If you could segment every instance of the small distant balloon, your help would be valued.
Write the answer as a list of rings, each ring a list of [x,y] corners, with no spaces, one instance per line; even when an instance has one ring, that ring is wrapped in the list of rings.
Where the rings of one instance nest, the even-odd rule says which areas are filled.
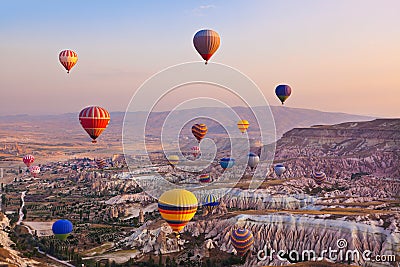
[[[99,169],[104,169],[104,168],[106,165],[106,161],[103,159],[96,159],[96,163]]]
[[[23,160],[24,164],[28,167],[30,167],[30,166],[34,161],[35,159],[33,155],[25,155],[23,158]]]
[[[246,120],[240,120],[237,124],[238,129],[240,130],[243,135],[247,130],[249,126],[249,122]]]
[[[275,92],[277,96],[280,100],[283,106],[284,103],[291,94],[291,88],[290,86],[285,84],[281,84],[276,87]]]
[[[60,62],[64,67],[67,71],[68,74],[73,67],[74,67],[77,62],[78,58],[77,53],[71,50],[64,50],[60,52],[59,56],[59,60]]]
[[[314,180],[317,183],[315,184],[321,185],[326,179],[326,174],[324,172],[320,171],[313,171],[312,176]]]
[[[192,154],[195,158],[197,158],[200,153],[200,147],[198,146],[194,146],[191,148]]]
[[[248,164],[252,171],[255,167],[256,167],[260,160],[259,156],[256,154],[251,152],[250,154],[249,152],[248,159]]]
[[[73,229],[73,225],[69,220],[61,219],[63,220],[59,220],[53,223],[52,228],[53,233],[57,239],[62,240],[60,241],[65,241],[72,231]]]
[[[192,127],[192,133],[198,141],[199,144],[203,138],[204,138],[208,131],[208,129],[206,125],[204,124],[194,124]]]
[[[79,121],[83,128],[88,134],[92,139],[92,143],[96,143],[96,140],[108,126],[110,120],[110,116],[109,112],[105,109],[101,107],[95,106],[85,107],[80,113],[79,116]]]
[[[210,194],[206,196],[203,201],[203,207],[205,207],[209,213],[213,213],[211,212],[216,209],[217,206],[218,208],[219,203],[217,198],[212,194]]]
[[[209,173],[207,174],[201,174],[199,177],[199,181],[202,183],[209,183],[211,181],[211,177]]]
[[[212,30],[206,29],[197,32],[193,38],[193,42],[194,46],[197,51],[205,61],[205,64],[207,64],[209,60],[217,50],[219,48],[220,44],[220,37],[218,33]]]
[[[30,172],[33,177],[36,178],[40,172],[40,167],[38,166],[31,166],[29,169]]]
[[[274,170],[277,176],[280,177],[281,177],[281,176],[286,170],[285,166],[281,164],[278,164],[274,166]]]
[[[176,164],[177,165],[179,163],[180,159],[178,155],[169,155],[167,159],[170,165],[171,165],[174,169]]]
[[[232,168],[235,164],[235,159],[227,157],[225,157],[220,159],[220,165],[223,169]]]

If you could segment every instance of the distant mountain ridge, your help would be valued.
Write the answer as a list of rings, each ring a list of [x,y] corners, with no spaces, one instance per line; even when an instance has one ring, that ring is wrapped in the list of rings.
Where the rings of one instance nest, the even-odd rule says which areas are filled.
[[[78,113],[67,113],[59,115],[28,115],[0,116],[0,126],[2,131],[29,131],[51,134],[55,136],[67,134],[77,139],[87,140],[87,138],[80,125],[78,119]],[[329,125],[347,122],[353,122],[371,120],[375,118],[366,116],[332,112],[324,112],[316,110],[297,108],[293,108],[282,106],[270,106],[275,121],[277,138],[278,139],[286,132],[294,128],[305,127],[309,127],[315,125]],[[205,107],[183,110],[178,110],[170,124],[164,125],[163,131],[167,133],[179,123],[184,113],[186,118],[189,114],[195,118],[200,112],[210,117],[218,116],[223,119],[219,122],[225,127],[237,130],[236,121],[231,121],[228,116],[224,116],[229,112],[228,108],[221,108]],[[117,139],[121,139],[122,128],[125,112],[111,112],[111,120],[109,125],[100,138],[107,140],[108,138]],[[165,111],[160,112],[152,112],[147,125],[147,133],[151,135],[159,135],[163,126],[165,119],[170,112]],[[241,118],[246,119],[250,122],[250,126],[248,130],[250,135],[254,129],[255,121],[251,108],[241,107],[234,107],[232,108]],[[129,113],[129,119],[133,119],[139,123],[145,121],[148,113],[141,111]],[[222,127],[210,122],[208,135],[219,134]],[[133,129],[132,135],[143,134],[139,126],[137,129]],[[265,107],[253,107],[254,110],[261,109],[265,109]]]

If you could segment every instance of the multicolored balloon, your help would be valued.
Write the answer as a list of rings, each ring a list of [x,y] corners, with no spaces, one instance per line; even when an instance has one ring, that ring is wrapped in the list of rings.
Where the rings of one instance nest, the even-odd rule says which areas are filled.
[[[31,166],[29,169],[30,172],[34,178],[36,178],[40,172],[40,167],[38,166]]]
[[[30,166],[34,161],[35,159],[33,155],[25,155],[23,158],[23,160],[24,164],[28,167],[30,167]]]
[[[167,156],[169,157],[167,158],[170,165],[174,168],[176,167],[174,166],[178,164],[180,160],[179,156],[175,155],[169,155],[171,156]]]
[[[63,220],[59,220],[53,223],[52,228],[52,230],[56,238],[64,242],[73,230],[73,225],[69,220],[61,219]]]
[[[191,148],[192,154],[195,158],[197,158],[200,153],[200,147],[198,146],[194,146]]]
[[[225,158],[220,159],[220,165],[223,169],[232,168],[235,164],[235,159],[227,157],[223,157]]]
[[[313,171],[312,176],[314,180],[317,183],[315,184],[321,185],[326,179],[326,174],[324,172],[320,171]]]
[[[206,196],[205,197],[202,204],[211,215],[212,211],[216,209],[219,205],[218,199],[214,196],[214,195],[210,194]]]
[[[249,153],[248,158],[248,164],[252,171],[255,167],[256,167],[260,160],[259,156],[254,153],[250,152],[252,153]]]
[[[173,189],[163,193],[160,197],[158,201],[158,209],[160,213],[162,218],[168,223],[174,233],[179,237],[179,233],[185,226],[193,217],[197,210],[198,205],[198,201],[195,195],[189,191],[182,189]]]
[[[77,53],[71,50],[64,50],[60,52],[59,56],[59,60],[60,62],[64,67],[67,71],[68,74],[72,68],[73,67],[74,67],[77,62],[78,58]]]
[[[212,30],[210,30],[204,29],[197,32],[194,37],[193,42],[194,46],[197,51],[206,62],[205,63],[207,65],[208,61],[217,50],[219,48],[220,44],[220,37],[218,33]]]
[[[249,230],[244,228],[240,228],[235,230],[232,229],[230,235],[230,239],[233,246],[236,250],[238,255],[243,257],[250,248],[254,242],[254,238],[252,232]]]
[[[96,106],[85,107],[80,113],[79,116],[79,121],[83,128],[88,134],[92,139],[92,143],[96,143],[96,140],[108,126],[110,119],[110,114],[106,109]]]
[[[240,120],[237,124],[238,129],[240,130],[243,135],[247,130],[249,126],[249,122],[246,120]]]
[[[274,166],[274,170],[277,176],[280,177],[281,177],[281,176],[286,170],[286,169],[282,164],[278,164]]]
[[[283,84],[282,85],[278,85],[275,90],[275,92],[277,96],[280,100],[282,104],[283,105],[286,100],[291,94],[291,87],[289,85]]]
[[[107,164],[105,160],[103,159],[96,159],[96,163],[99,169],[103,169]]]
[[[211,180],[210,174],[201,174],[199,177],[199,181],[202,183],[209,183]]]
[[[208,129],[206,125],[204,124],[194,124],[192,127],[192,133],[198,141],[199,144],[203,138],[204,138],[207,133]]]

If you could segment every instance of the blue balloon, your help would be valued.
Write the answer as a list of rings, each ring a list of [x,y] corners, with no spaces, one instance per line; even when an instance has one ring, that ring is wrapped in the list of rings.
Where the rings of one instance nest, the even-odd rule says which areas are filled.
[[[220,166],[224,169],[230,168],[234,166],[235,162],[235,159],[231,158],[222,158],[220,161]]]
[[[64,234],[68,234],[72,232],[73,228],[73,224],[68,220],[66,220],[62,219],[57,221],[53,224],[52,229],[53,233],[57,235],[59,234],[63,235]]]

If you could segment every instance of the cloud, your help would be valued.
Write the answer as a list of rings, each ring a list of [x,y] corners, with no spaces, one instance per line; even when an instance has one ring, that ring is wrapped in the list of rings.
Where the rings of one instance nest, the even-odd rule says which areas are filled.
[[[197,8],[202,9],[206,9],[215,8],[215,6],[213,5],[202,5]]]
[[[201,5],[193,9],[191,13],[196,16],[205,16],[206,14],[205,15],[206,10],[210,10],[216,7],[217,6],[213,5],[209,4],[210,5]]]

